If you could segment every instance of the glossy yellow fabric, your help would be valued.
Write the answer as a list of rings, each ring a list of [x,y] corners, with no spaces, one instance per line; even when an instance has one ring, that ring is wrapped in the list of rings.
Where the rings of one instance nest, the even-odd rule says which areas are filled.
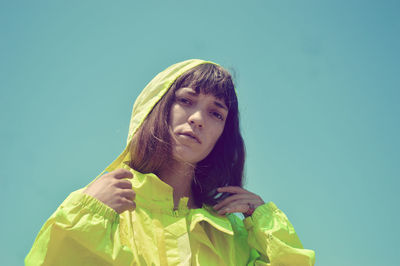
[[[284,214],[271,202],[258,207],[252,215],[243,221],[233,214],[221,216],[205,205],[198,209],[187,209],[188,198],[181,198],[178,209],[174,211],[172,188],[153,174],[142,174],[130,168],[125,162],[129,161],[129,154],[126,147],[123,153],[105,170],[110,171],[119,168],[125,168],[133,173],[132,186],[136,194],[136,210],[126,211],[118,215],[115,211],[95,198],[82,193],[83,188],[72,193],[66,199],[46,222],[40,231],[31,250],[25,259],[25,265],[221,265],[314,265],[314,252],[303,248],[292,226]],[[128,143],[149,112],[177,77],[188,69],[205,62],[201,60],[189,60],[177,64],[160,73],[144,90],[134,105],[128,138]]]

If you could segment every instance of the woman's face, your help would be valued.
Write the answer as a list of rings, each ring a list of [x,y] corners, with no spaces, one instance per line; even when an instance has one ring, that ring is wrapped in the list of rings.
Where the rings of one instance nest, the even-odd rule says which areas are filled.
[[[171,108],[169,120],[170,122],[170,131],[172,138],[172,156],[177,160],[195,164],[204,159],[212,150],[215,144],[223,131],[228,113],[228,109],[223,101],[210,94],[197,93],[192,88],[184,87],[179,89],[175,93],[175,100]]]

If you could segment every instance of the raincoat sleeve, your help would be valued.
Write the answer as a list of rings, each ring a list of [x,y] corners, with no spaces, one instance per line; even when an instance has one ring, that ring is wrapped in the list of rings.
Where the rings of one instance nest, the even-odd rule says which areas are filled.
[[[248,265],[286,265],[309,266],[314,265],[315,261],[315,254],[313,250],[304,249],[292,225],[289,221],[284,213],[273,203],[269,202],[258,207],[251,216],[247,217],[244,221],[244,225],[248,233],[248,245],[252,248],[250,258]]]
[[[108,206],[95,198],[89,195],[82,193],[83,188],[70,194],[65,200],[45,223],[41,229],[29,253],[25,259],[25,265],[130,265],[133,258],[132,252],[125,246],[121,245],[119,233],[119,217],[118,213]]]

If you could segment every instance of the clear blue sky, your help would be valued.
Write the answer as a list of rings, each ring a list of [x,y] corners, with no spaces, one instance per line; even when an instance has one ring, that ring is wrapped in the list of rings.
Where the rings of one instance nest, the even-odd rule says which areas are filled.
[[[43,223],[70,192],[84,186],[100,173],[124,148],[132,105],[137,95],[153,76],[171,64],[190,58],[213,60],[235,71],[243,134],[247,145],[246,188],[261,195],[265,201],[273,201],[289,216],[305,247],[316,250],[317,265],[399,265],[399,216],[400,82],[400,1],[369,1],[355,0],[307,1],[191,1],[111,1],[97,0],[75,1],[2,1],[0,5],[0,42],[1,194],[2,209],[0,253],[3,265],[21,265]]]

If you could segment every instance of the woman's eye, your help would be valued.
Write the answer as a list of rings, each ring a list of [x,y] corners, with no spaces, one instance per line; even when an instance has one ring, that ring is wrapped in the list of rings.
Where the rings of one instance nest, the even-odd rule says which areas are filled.
[[[191,103],[190,100],[189,100],[185,98],[179,98],[178,101],[179,102],[187,105]]]
[[[224,119],[222,115],[220,113],[216,112],[212,112],[213,115],[217,118],[221,120],[223,120]]]

